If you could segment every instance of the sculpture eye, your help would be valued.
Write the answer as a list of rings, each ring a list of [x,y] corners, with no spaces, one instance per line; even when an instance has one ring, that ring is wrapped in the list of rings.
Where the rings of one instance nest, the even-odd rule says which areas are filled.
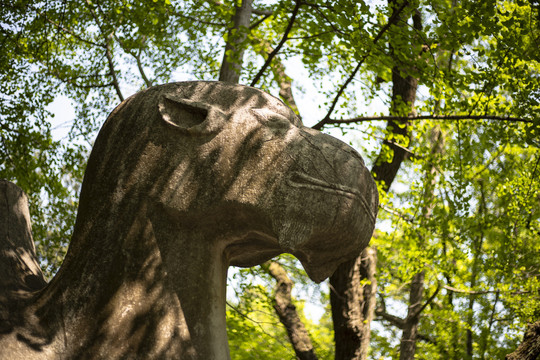
[[[291,127],[291,122],[288,118],[273,111],[268,109],[262,108],[256,109],[249,109],[255,116],[260,123],[271,128],[276,129],[283,130],[287,130]]]

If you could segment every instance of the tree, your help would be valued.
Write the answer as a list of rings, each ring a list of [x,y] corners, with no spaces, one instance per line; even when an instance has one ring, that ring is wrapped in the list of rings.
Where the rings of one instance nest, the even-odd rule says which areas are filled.
[[[200,79],[216,81],[227,67],[240,83],[254,85],[279,96],[288,104],[294,104],[306,123],[334,134],[345,133],[344,138],[357,146],[380,183],[381,205],[379,230],[373,244],[377,251],[376,271],[367,272],[375,263],[364,256],[343,267],[331,280],[334,320],[335,329],[337,357],[348,358],[340,350],[367,357],[366,338],[371,333],[374,355],[403,354],[395,341],[383,335],[401,330],[418,333],[404,338],[406,344],[416,344],[416,357],[465,358],[501,357],[515,349],[526,325],[539,319],[538,286],[539,211],[538,154],[540,85],[538,47],[540,30],[537,3],[521,1],[390,1],[386,4],[352,1],[281,1],[277,3],[240,1],[166,1],[121,2],[89,0],[81,3],[51,2],[32,4],[22,1],[2,5],[1,42],[10,45],[0,65],[3,86],[1,102],[1,177],[17,181],[30,196],[35,242],[47,274],[53,273],[63,257],[76,206],[76,196],[88,148],[83,141],[90,141],[112,107],[138,89],[173,80]],[[53,141],[47,105],[60,93],[73,101],[77,114],[65,142]],[[381,114],[367,113],[359,108],[382,97]],[[376,325],[369,327],[371,303],[377,282]],[[441,151],[432,151],[434,132],[439,132]],[[314,102],[304,96],[321,98],[320,112],[313,112]],[[352,301],[344,307],[338,300],[348,293]]]

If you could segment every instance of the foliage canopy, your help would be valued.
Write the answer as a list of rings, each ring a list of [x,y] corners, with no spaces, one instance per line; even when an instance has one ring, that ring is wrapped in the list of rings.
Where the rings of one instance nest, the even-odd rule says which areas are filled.
[[[75,217],[78,192],[88,152],[97,131],[114,106],[136,91],[159,83],[196,79],[217,81],[226,42],[247,35],[236,47],[245,51],[239,82],[250,85],[268,59],[273,59],[255,85],[291,103],[283,88],[292,81],[296,108],[306,124],[314,125],[356,146],[370,165],[394,158],[389,142],[407,149],[407,157],[394,184],[381,184],[381,207],[379,223],[372,245],[377,248],[378,316],[373,326],[371,358],[399,358],[399,325],[409,305],[408,292],[413,274],[424,272],[425,299],[420,320],[416,354],[419,359],[501,358],[517,346],[525,325],[540,319],[540,8],[536,1],[496,0],[334,1],[254,1],[249,28],[234,29],[232,24],[236,1],[112,0],[54,1],[3,0],[0,9],[0,40],[3,52],[0,62],[0,177],[14,181],[30,195],[34,237],[45,272],[51,277],[62,262]],[[281,346],[288,341],[284,330],[265,326],[278,321],[272,314],[273,281],[262,268],[234,272],[236,295],[231,303],[228,322],[233,358],[241,359],[268,357],[294,358],[294,352]],[[332,358],[332,323],[327,312],[321,321],[308,326],[319,358]],[[406,79],[418,80],[415,105],[391,97],[396,72]],[[59,96],[70,100],[76,115],[66,125],[55,122],[52,104]],[[315,291],[301,271],[295,270],[292,275],[300,298]],[[409,131],[410,136],[400,135],[384,124],[390,115]],[[327,286],[317,288],[324,309],[329,309]],[[224,54],[228,62],[242,62],[236,50]],[[295,262],[286,256],[278,261],[291,271]],[[67,127],[61,139],[54,135],[58,126]]]

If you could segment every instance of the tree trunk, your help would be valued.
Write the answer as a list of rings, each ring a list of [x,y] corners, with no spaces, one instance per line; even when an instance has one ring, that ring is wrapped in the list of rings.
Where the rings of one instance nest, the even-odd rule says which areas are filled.
[[[415,354],[419,320],[422,304],[424,285],[425,272],[421,271],[413,276],[410,288],[408,312],[404,324],[400,346],[400,360],[413,360]],[[393,91],[392,96],[392,115],[404,115],[403,110],[408,108],[409,115],[414,115],[414,105],[416,98],[418,83],[418,79],[410,75],[402,76],[402,73],[408,74],[409,70],[396,65],[392,70]],[[396,176],[397,170],[395,163],[401,163],[407,154],[404,148],[394,144],[387,144],[393,151],[394,156],[386,169],[381,169],[381,173],[385,174],[386,178],[380,177],[381,180],[392,179]],[[395,134],[400,134],[410,141],[409,123],[407,120],[403,120],[399,123],[388,122],[387,127]],[[422,28],[420,15],[417,10],[413,18],[413,25],[417,30]],[[398,8],[398,0],[389,0],[389,7]],[[381,167],[379,158],[375,164],[375,168]],[[389,185],[385,183],[383,188],[388,189]],[[391,45],[391,52],[395,51]],[[408,146],[408,141],[403,145]],[[404,26],[402,22],[399,26]]]
[[[406,120],[389,120],[386,126],[387,136],[383,143],[383,147],[372,169],[372,173],[376,181],[383,183],[382,189],[387,192],[393,182],[402,163],[405,159],[408,153],[407,148],[410,137],[410,121]],[[418,80],[411,76],[402,77],[400,73],[402,70],[397,65],[392,70],[392,83],[393,81],[391,115],[404,115],[397,110],[403,103],[407,104],[410,110],[410,114],[414,114],[414,105],[416,98],[416,92],[418,84]],[[392,154],[390,162],[385,161],[386,157],[385,148],[389,148]],[[397,144],[395,138],[400,137],[406,140],[403,144]]]
[[[243,60],[244,48],[242,44],[246,39],[247,35],[247,29],[249,28],[251,15],[253,10],[252,5],[253,0],[242,0],[241,5],[242,6],[236,7],[236,12],[232,19],[232,25],[228,33],[227,41],[220,71],[219,80],[232,83],[238,83],[239,81]]]
[[[505,360],[533,360],[537,359],[540,355],[540,320],[534,323],[529,325],[525,334],[523,341],[515,351],[505,357]]]
[[[400,346],[400,360],[413,360],[415,354],[418,331],[418,326],[423,297],[425,272],[421,271],[414,276],[411,283],[410,289],[409,304],[407,316],[405,320]]]
[[[374,314],[376,299],[376,282],[375,275],[377,255],[374,248],[366,248],[359,257],[341,265],[330,279],[331,294],[330,293],[336,350],[335,351],[335,359],[366,359],[370,340],[370,327]],[[365,285],[360,286],[362,278],[369,280]]]
[[[292,302],[291,294],[293,283],[287,275],[284,269],[277,262],[270,261],[267,268],[268,272],[276,281],[274,304],[274,308],[280,320],[285,327],[290,341],[293,347],[298,360],[317,360],[309,335],[304,325],[299,317],[295,306]]]
[[[336,360],[357,359],[365,359],[370,337],[365,335],[365,330],[369,331],[369,323],[374,315],[375,305],[365,303],[366,297],[356,301],[359,297],[354,289],[359,287],[362,276],[355,275],[355,268],[357,260],[341,264],[331,279],[330,283],[333,288],[330,294],[335,331],[336,353]],[[406,120],[391,120],[386,124],[387,136],[383,144],[383,148],[372,169],[372,174],[377,181],[383,184],[383,190],[388,191],[395,178],[400,167],[408,153],[406,147],[410,138],[410,122]],[[392,98],[391,115],[404,115],[397,111],[403,103],[408,104],[411,114],[413,112],[418,80],[411,76],[401,77],[401,68],[395,65],[392,71]],[[396,135],[406,139],[404,145],[397,145],[395,139]],[[369,310],[361,321],[353,316],[363,313],[360,309]],[[387,148],[392,153],[390,162],[386,161],[386,154]],[[394,4],[395,0],[388,2],[392,8],[397,9]],[[375,262],[365,266],[373,266],[373,279],[375,271]],[[373,297],[376,288],[372,287]]]

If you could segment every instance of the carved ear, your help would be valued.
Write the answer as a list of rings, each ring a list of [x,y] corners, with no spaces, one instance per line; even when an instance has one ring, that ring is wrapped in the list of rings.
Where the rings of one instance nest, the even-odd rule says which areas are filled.
[[[192,135],[207,135],[215,133],[221,130],[227,118],[225,114],[216,107],[205,103],[180,98],[170,95],[163,95],[159,101],[158,108],[163,120],[168,124],[172,126],[176,129],[184,133]]]

